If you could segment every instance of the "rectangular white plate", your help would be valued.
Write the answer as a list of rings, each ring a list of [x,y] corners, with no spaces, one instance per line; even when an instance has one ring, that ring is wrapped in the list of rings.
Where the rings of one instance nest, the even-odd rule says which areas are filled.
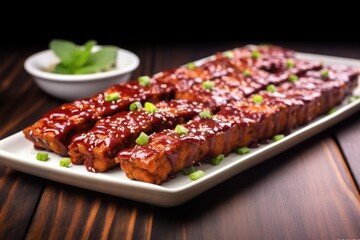
[[[274,143],[263,145],[256,149],[252,149],[250,153],[244,156],[240,156],[236,154],[231,154],[222,161],[220,165],[214,166],[208,164],[204,164],[198,167],[206,173],[205,177],[193,182],[186,176],[180,173],[176,178],[160,186],[136,181],[129,180],[122,171],[118,168],[105,173],[91,173],[86,170],[84,166],[73,165],[69,168],[59,167],[60,156],[49,152],[50,161],[44,162],[36,161],[36,154],[38,151],[33,148],[33,144],[24,138],[22,132],[17,133],[0,141],[0,163],[10,166],[20,171],[63,183],[80,187],[117,196],[155,205],[168,207],[178,205],[189,200],[212,187],[237,174],[283,151],[333,125],[347,117],[360,109],[360,99],[348,104],[346,100],[333,114],[321,117],[304,127],[297,129],[283,139]],[[360,60],[342,58],[319,55],[299,53],[297,56],[303,59],[323,61],[326,64],[338,64],[355,66],[360,68]],[[355,91],[356,96],[360,94],[360,86]]]

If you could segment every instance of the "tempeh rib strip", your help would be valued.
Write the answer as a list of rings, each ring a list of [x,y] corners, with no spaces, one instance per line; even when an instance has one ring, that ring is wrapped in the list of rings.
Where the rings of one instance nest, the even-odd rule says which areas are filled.
[[[98,94],[91,98],[79,100],[71,103],[64,104],[45,115],[38,121],[31,126],[23,130],[25,137],[29,140],[33,142],[35,147],[51,151],[66,157],[68,150],[68,145],[74,135],[85,132],[91,128],[101,117],[112,115],[128,108],[129,104],[135,101],[147,101],[156,102],[162,99],[170,99],[175,90],[186,89],[196,82],[203,81],[222,74],[216,69],[208,70],[200,67],[194,70],[190,70],[182,67],[161,74],[153,78],[151,86],[147,87],[140,86],[136,80],[125,84],[116,85],[108,89],[104,92]],[[262,60],[246,60],[255,49],[261,53],[264,60],[269,56],[277,57],[280,56],[293,56],[293,52],[289,50],[273,46],[268,46],[258,47],[251,46],[234,50],[235,55],[234,59],[250,62],[254,64]],[[105,101],[105,95],[113,92],[117,92],[121,95],[119,100],[108,102]],[[216,57],[213,61],[216,61]]]
[[[118,152],[123,149],[131,147],[135,145],[135,139],[143,132],[149,134],[155,131],[159,131],[170,128],[174,128],[177,124],[185,122],[209,107],[205,104],[183,100],[172,100],[168,102],[160,102],[156,104],[157,109],[155,113],[149,113],[144,108],[134,111],[121,112],[110,117],[100,119],[92,129],[87,132],[75,137],[69,147],[69,154],[73,164],[79,164],[85,162],[87,169],[92,172],[108,170],[116,165],[115,158]]]
[[[275,94],[262,91],[258,93],[265,100],[260,104],[255,104],[250,96],[247,100],[233,102],[227,105],[211,119],[197,117],[182,126],[190,130],[188,135],[180,135],[172,130],[167,130],[151,135],[149,144],[144,146],[135,146],[134,148],[121,151],[116,159],[120,163],[123,170],[129,178],[146,182],[160,184],[168,180],[169,176],[192,164],[220,154],[229,154],[234,148],[246,146],[251,143],[265,140],[276,134],[288,132],[296,127],[307,123],[341,102],[345,95],[357,85],[358,71],[334,70],[334,77],[322,79],[309,76],[300,79],[294,83],[284,83],[279,85]],[[337,73],[341,78],[336,78]]]

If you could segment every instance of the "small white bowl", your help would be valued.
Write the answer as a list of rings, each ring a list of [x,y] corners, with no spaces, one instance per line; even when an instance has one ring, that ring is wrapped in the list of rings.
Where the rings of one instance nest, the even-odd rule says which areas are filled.
[[[51,65],[59,62],[59,60],[52,50],[46,50],[35,54],[27,58],[24,64],[26,71],[33,76],[35,81],[41,89],[49,94],[61,99],[68,101],[73,101],[71,100],[90,97],[97,93],[102,91],[112,85],[127,81],[131,76],[132,72],[139,66],[139,58],[133,53],[127,50],[121,49],[119,47],[117,56],[116,65],[114,69],[104,72],[90,74],[74,75],[51,73],[44,70]],[[93,48],[95,51],[101,48],[99,45]]]

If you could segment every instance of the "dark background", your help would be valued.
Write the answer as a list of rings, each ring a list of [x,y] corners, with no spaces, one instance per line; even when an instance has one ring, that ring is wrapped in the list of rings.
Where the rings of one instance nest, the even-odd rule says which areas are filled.
[[[313,3],[289,1],[277,7],[273,2],[269,2],[268,6],[260,2],[253,2],[253,6],[248,6],[241,2],[240,5],[213,3],[209,2],[196,7],[193,2],[174,3],[170,6],[154,6],[154,3],[146,3],[135,2],[127,6],[122,6],[120,2],[115,5],[100,3],[94,5],[74,6],[64,2],[51,2],[52,6],[38,6],[13,3],[14,7],[0,8],[0,43],[2,47],[13,46],[46,46],[51,39],[58,38],[71,40],[81,44],[90,39],[95,39],[101,44],[109,44],[120,45],[124,44],[163,43],[175,44],[180,43],[192,43],[226,41],[239,41],[251,43],[266,43],[290,41],[313,42],[333,42],[359,44],[360,38],[358,33],[360,29],[357,8],[342,2],[335,5],[328,4],[315,6]]]

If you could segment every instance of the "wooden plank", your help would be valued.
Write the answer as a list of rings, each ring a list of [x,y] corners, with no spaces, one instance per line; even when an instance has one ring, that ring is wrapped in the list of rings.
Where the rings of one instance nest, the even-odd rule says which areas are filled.
[[[0,165],[0,226],[0,239],[22,239],[25,235],[29,224],[32,218],[33,212],[36,206],[42,190],[43,184],[41,179],[29,175],[14,171],[13,169]]]
[[[155,212],[152,236],[155,240],[159,235],[166,239],[305,239],[321,239],[358,238],[360,234],[360,226],[358,222],[360,218],[360,207],[359,194],[344,166],[343,160],[334,141],[325,135],[320,135],[305,142],[288,151],[221,184],[182,206],[170,209],[161,209]]]
[[[357,113],[351,117],[340,124],[335,128],[333,128],[337,130],[335,132],[343,153],[345,156],[350,169],[355,180],[357,185],[358,189],[360,189],[360,151],[359,147],[360,137],[360,113]]]

